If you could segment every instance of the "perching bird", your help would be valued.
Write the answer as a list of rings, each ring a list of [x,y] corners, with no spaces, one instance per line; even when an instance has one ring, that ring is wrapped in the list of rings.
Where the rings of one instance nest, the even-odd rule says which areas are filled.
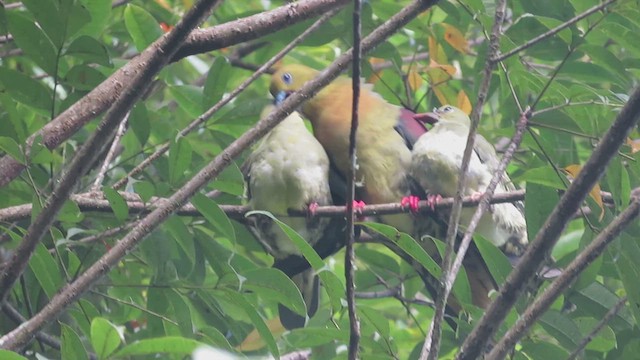
[[[410,145],[426,130],[422,124],[412,118],[413,113],[389,103],[372,90],[371,84],[363,84],[360,95],[359,112],[360,117],[357,138],[357,156],[358,166],[356,170],[357,192],[358,199],[370,204],[397,202],[409,194],[409,183],[406,175],[411,159]],[[302,105],[302,113],[311,121],[315,136],[325,149],[338,172],[345,177],[348,172],[349,163],[348,154],[352,99],[352,80],[346,77],[339,77]],[[293,64],[280,67],[272,77],[270,91],[276,97],[298,90],[302,85],[316,76],[319,72],[303,65]],[[406,214],[381,216],[384,222],[410,234],[413,232],[413,219]]]
[[[268,211],[297,232],[312,246],[321,240],[330,222],[329,218],[305,217],[293,217],[287,216],[289,209],[306,210],[313,212],[315,207],[332,204],[329,182],[329,160],[324,149],[308,130],[299,114],[295,111],[268,133],[251,154],[242,167],[247,186],[248,205],[253,209]],[[257,232],[263,245],[276,261],[275,268],[286,267],[287,259],[302,255],[283,231],[269,217],[257,216],[256,223]],[[311,268],[291,277],[302,293],[307,307],[307,314],[311,317],[317,311],[319,286],[318,279]],[[289,329],[305,326],[306,319],[281,305],[279,309],[281,323]],[[264,117],[274,108],[270,106],[263,111]]]
[[[419,137],[426,132],[425,126],[415,118],[416,114],[410,111],[389,103],[373,90],[371,84],[362,84],[359,106],[359,125],[357,135],[357,159],[356,180],[358,184],[356,191],[357,198],[371,204],[388,203],[397,202],[411,194],[412,181],[408,175],[411,159],[411,149]],[[352,94],[352,80],[347,77],[339,77],[303,104],[301,108],[302,113],[311,121],[315,135],[327,152],[332,163],[345,178],[349,167],[348,151],[351,120]],[[439,219],[421,216],[416,217],[405,214],[379,216],[382,222],[392,226],[419,239],[424,235],[428,235],[443,239],[446,232],[446,225]],[[488,302],[488,291],[495,289],[495,282],[491,276],[478,251],[474,248],[465,259],[465,266],[471,287],[474,305],[485,306]],[[277,98],[294,92],[318,75],[318,71],[302,65],[294,65],[281,66],[272,76],[270,88],[271,93]],[[435,259],[439,261],[439,254],[433,242],[426,240],[421,242],[426,251]],[[439,287],[437,280],[422,278],[433,283],[427,285],[432,296]],[[456,313],[460,310],[460,303],[450,297],[449,308]]]
[[[470,119],[463,111],[450,105],[446,105],[434,110],[434,112],[420,115],[427,121],[436,124],[415,143],[410,173],[429,194],[453,197],[456,192],[463,155],[470,127]],[[521,203],[492,204],[490,210],[484,214],[475,231],[510,256],[520,256],[528,242],[526,224]],[[481,196],[487,187],[498,167],[499,161],[494,148],[485,138],[478,134],[475,139],[475,144],[470,161],[463,196]],[[496,189],[495,194],[508,192],[515,189],[510,179],[504,174]],[[461,209],[460,225],[465,229],[475,212],[475,207]]]

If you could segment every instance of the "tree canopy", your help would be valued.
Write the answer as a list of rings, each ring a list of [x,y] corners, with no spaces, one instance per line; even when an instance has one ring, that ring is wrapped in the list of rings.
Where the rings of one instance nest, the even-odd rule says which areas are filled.
[[[524,201],[530,248],[516,268],[500,250],[479,236],[473,239],[500,288],[487,310],[472,306],[466,273],[460,271],[452,290],[464,309],[455,329],[444,323],[441,340],[431,345],[431,357],[468,359],[480,357],[525,359],[560,358],[633,359],[640,349],[640,221],[640,139],[637,124],[640,113],[640,8],[634,0],[511,1],[499,0],[408,1],[381,0],[361,3],[361,39],[354,35],[353,3],[345,0],[256,1],[174,0],[6,0],[0,3],[0,350],[2,356],[64,358],[184,358],[203,345],[241,355],[326,359],[354,357],[353,325],[347,312],[344,249],[322,261],[307,248],[303,252],[322,280],[320,309],[304,328],[286,332],[278,321],[278,303],[304,313],[304,302],[294,283],[274,263],[247,227],[244,182],[240,167],[254,143],[306,99],[341,73],[352,74],[353,43],[362,44],[361,75],[387,101],[421,113],[449,103],[469,113],[479,132],[509,160],[507,172],[519,190],[486,201]],[[355,244],[355,303],[360,333],[358,356],[364,359],[417,359],[426,355],[422,344],[430,342],[435,300],[424,288],[425,271],[438,278],[443,271],[412,238],[374,220],[362,223],[363,238]],[[300,63],[323,71],[319,79],[265,118],[259,114],[273,100],[269,94],[270,73],[281,64]],[[364,213],[409,212],[398,203],[364,207]],[[560,276],[539,277],[541,264],[551,256]],[[319,208],[317,216],[341,216],[342,208]],[[444,199],[435,211],[451,207],[454,199]],[[407,256],[416,260],[424,270],[406,262]],[[466,198],[464,207],[478,203]]]

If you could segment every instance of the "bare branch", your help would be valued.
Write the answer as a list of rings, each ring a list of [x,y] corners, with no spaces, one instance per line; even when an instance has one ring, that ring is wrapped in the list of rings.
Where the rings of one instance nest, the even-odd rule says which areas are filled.
[[[640,215],[640,199],[634,198],[630,205],[605,228],[569,265],[565,267],[560,276],[554,280],[552,284],[545,289],[544,293],[537,298],[523,313],[518,319],[515,325],[511,327],[495,346],[485,359],[490,360],[503,359],[510,350],[543,313],[549,308],[558,296],[595,260],[599,257],[610,243],[617,238],[620,233]]]
[[[118,147],[121,139],[124,135],[126,131],[128,120],[130,113],[130,111],[125,114],[125,115],[119,125],[114,138],[111,146],[106,156],[95,180],[92,189],[93,192],[96,192],[100,190],[105,175],[108,170],[110,164],[115,156]]]
[[[353,48],[352,77],[352,103],[351,124],[350,128],[348,154],[349,164],[347,176],[346,202],[347,212],[346,216],[347,228],[346,235],[345,268],[346,294],[350,328],[350,333],[348,349],[348,360],[354,360],[358,359],[360,336],[360,326],[356,311],[355,296],[355,256],[354,245],[356,241],[355,237],[354,224],[355,216],[353,208],[355,197],[356,169],[357,165],[356,154],[357,142],[356,134],[359,123],[359,113],[361,60],[361,9],[362,7],[361,0],[354,0],[353,19],[353,38],[354,44]]]

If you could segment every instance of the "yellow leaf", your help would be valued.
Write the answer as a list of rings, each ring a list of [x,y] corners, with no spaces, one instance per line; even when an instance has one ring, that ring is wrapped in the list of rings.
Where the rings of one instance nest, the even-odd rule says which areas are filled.
[[[430,60],[434,61],[439,64],[446,64],[448,61],[446,55],[443,48],[441,44],[437,43],[435,37],[431,36],[428,38],[429,54]]]
[[[468,42],[465,37],[463,33],[454,26],[449,24],[443,23],[439,23],[445,29],[444,37],[445,41],[451,45],[455,49],[459,52],[466,54],[469,52]]]
[[[242,343],[236,347],[236,350],[245,352],[248,351],[255,351],[261,349],[267,345],[255,328],[253,331],[249,333]],[[275,338],[285,332],[285,328],[277,317],[276,318],[266,321],[266,325]]]
[[[627,142],[626,142],[631,148],[631,153],[633,154],[639,151],[640,151],[640,139],[635,139],[627,138]]]
[[[603,201],[602,199],[600,185],[596,183],[590,192],[590,196],[596,203],[600,207],[601,211],[599,218],[601,222],[605,213]],[[565,171],[570,174],[572,178],[576,178],[582,169],[581,165],[573,164],[564,168]]]
[[[415,69],[415,67],[413,67],[409,72],[407,76],[408,82],[411,89],[411,90],[415,92],[423,83],[424,82],[422,78],[419,74]]]
[[[464,91],[460,90],[458,94],[457,101],[457,107],[467,114],[468,116],[471,112],[472,108],[472,106],[468,97]]]

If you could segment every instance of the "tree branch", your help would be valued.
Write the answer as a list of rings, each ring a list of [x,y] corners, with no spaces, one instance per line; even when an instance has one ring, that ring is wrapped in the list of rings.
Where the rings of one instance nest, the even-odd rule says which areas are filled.
[[[628,102],[623,108],[584,166],[581,172],[571,184],[538,233],[534,241],[530,243],[527,250],[500,290],[498,295],[462,346],[456,359],[471,359],[481,352],[498,327],[504,319],[528,281],[535,273],[539,266],[555,244],[566,225],[594,185],[603,174],[609,162],[624,142],[632,128],[637,124],[640,113],[640,87],[637,87],[631,95]]]
[[[352,85],[352,104],[351,123],[349,135],[349,141],[348,154],[349,164],[347,176],[346,203],[347,211],[346,215],[347,229],[346,233],[345,268],[346,296],[350,328],[350,333],[348,349],[348,360],[354,360],[358,359],[360,336],[360,326],[356,311],[355,296],[355,253],[354,249],[355,239],[354,223],[355,215],[353,209],[355,197],[356,170],[357,164],[356,156],[357,142],[356,135],[359,123],[359,112],[360,89],[361,57],[362,53],[361,48],[361,11],[362,5],[360,0],[354,0],[353,19],[353,40]]]
[[[527,308],[512,327],[507,332],[494,347],[486,358],[488,360],[492,360],[503,359],[516,343],[535,322],[552,304],[559,295],[569,287],[572,282],[596,259],[597,259],[611,242],[617,238],[624,228],[637,218],[640,213],[640,199],[634,198],[629,207],[621,213],[567,266],[564,269],[559,277],[555,279],[535,301],[530,305]]]

